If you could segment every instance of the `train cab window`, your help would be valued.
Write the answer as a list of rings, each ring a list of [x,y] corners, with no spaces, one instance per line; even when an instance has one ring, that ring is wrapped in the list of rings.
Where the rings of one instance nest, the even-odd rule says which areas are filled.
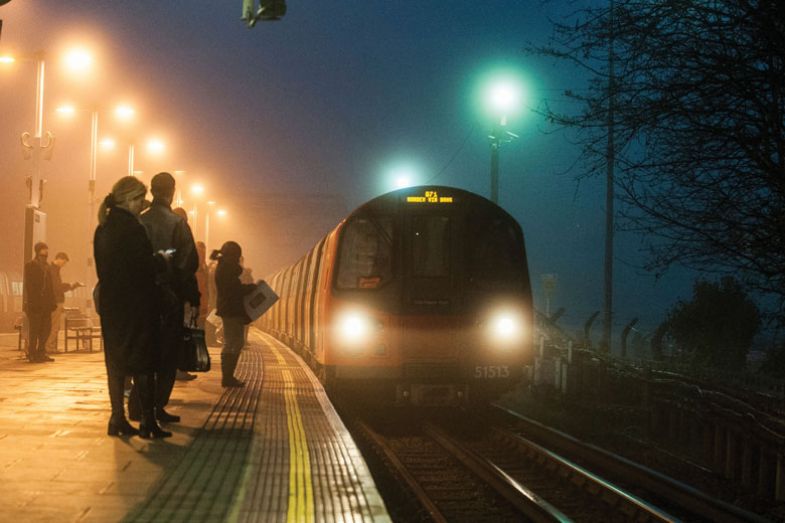
[[[514,227],[506,220],[496,218],[472,220],[473,228],[468,247],[470,277],[475,280],[496,281],[515,279],[520,275],[524,265],[520,241]]]
[[[445,277],[449,275],[450,244],[449,239],[450,227],[450,218],[443,216],[413,216],[411,229],[412,255],[412,275],[418,277]]]
[[[375,289],[380,287],[392,277],[392,236],[393,232],[392,219],[388,217],[360,218],[352,219],[345,227],[341,241],[336,286],[340,289]]]

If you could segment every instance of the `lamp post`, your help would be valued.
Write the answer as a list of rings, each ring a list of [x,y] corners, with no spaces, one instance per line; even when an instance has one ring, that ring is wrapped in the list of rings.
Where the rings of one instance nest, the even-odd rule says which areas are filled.
[[[206,247],[209,253],[209,241],[210,225],[210,221],[212,210],[215,206],[216,202],[212,200],[207,201],[207,208],[205,214],[205,227],[204,242]]]
[[[94,287],[93,261],[92,253],[93,249],[92,233],[95,228],[96,212],[96,205],[97,159],[99,143],[98,137],[99,129],[99,108],[95,107],[90,111],[91,117],[89,173],[88,178],[88,209],[87,232],[87,271],[86,282],[89,290]],[[120,105],[115,108],[114,113],[118,120],[128,121],[134,117],[134,110],[126,105]],[[76,111],[75,107],[70,104],[56,108],[57,112],[65,116],[73,116]],[[114,147],[114,141],[110,139],[101,140],[101,145],[105,147],[109,146]],[[91,301],[88,297],[87,302],[89,309]]]
[[[127,176],[135,176],[142,171],[135,171],[136,146],[135,142],[131,141],[128,146]],[[162,154],[165,149],[165,143],[155,138],[148,141],[147,146],[147,151],[156,154]],[[114,149],[117,144],[115,140],[111,138],[105,138],[101,140],[100,145],[106,149]]]
[[[187,172],[184,170],[174,170],[173,173],[175,177],[176,183],[176,188],[175,205],[178,207],[182,207],[184,203],[182,195],[182,187],[183,183],[182,178]]]
[[[31,160],[29,173],[26,178],[28,197],[25,210],[24,241],[23,246],[23,263],[27,262],[32,256],[34,242],[46,240],[46,214],[39,210],[43,195],[43,188],[44,182],[41,177],[41,159],[50,160],[55,140],[53,134],[48,131],[44,134],[43,120],[44,116],[45,58],[43,52],[39,51],[33,57],[22,59],[26,61],[34,61],[36,66],[36,80],[34,129],[33,134],[26,132],[21,133],[21,142],[24,158]],[[2,63],[11,64],[17,60],[9,55],[3,55]]]
[[[191,211],[193,217],[193,221],[194,225],[193,230],[194,236],[196,237],[198,233],[199,215],[198,204],[202,199],[204,195],[205,191],[205,187],[200,183],[195,183],[190,186],[190,191],[194,198],[194,205]]]
[[[211,215],[210,208],[215,205],[215,202],[208,202],[208,211],[206,216],[205,225],[205,246],[208,253],[210,252],[209,247],[210,223],[211,223],[210,218]],[[222,218],[226,217],[227,213],[226,209],[220,208],[222,209],[217,209],[214,213],[218,218]]]
[[[489,138],[491,151],[490,178],[490,200],[498,204],[499,190],[499,150],[503,144],[508,143],[518,138],[518,135],[506,130],[508,118],[520,109],[522,96],[522,88],[517,78],[509,74],[502,74],[490,79],[484,89],[484,96],[486,108],[494,118],[494,124]]]
[[[166,149],[166,144],[159,138],[153,137],[148,139],[146,146],[146,150],[148,154],[156,156],[162,155]],[[129,175],[134,176],[134,146],[132,144],[129,150]]]

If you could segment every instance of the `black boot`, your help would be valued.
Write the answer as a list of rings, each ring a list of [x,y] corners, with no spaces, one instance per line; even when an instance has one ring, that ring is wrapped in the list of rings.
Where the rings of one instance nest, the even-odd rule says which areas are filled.
[[[243,387],[244,383],[233,376],[240,356],[240,354],[222,354],[221,357],[222,379],[222,387]]]
[[[108,369],[108,385],[112,414],[108,425],[107,434],[110,436],[130,436],[137,435],[138,431],[128,423],[125,417],[124,404],[124,387],[125,377],[123,373]]]
[[[155,395],[156,391],[154,374],[150,374],[136,375],[134,379],[137,385],[140,401],[141,399],[141,421],[139,431],[140,438],[148,439],[157,439],[171,437],[172,433],[161,429],[156,420],[155,415]]]
[[[138,435],[139,431],[129,424],[124,415],[120,415],[112,414],[108,426],[107,434],[110,436],[131,436]]]
[[[181,418],[180,416],[171,414],[166,411],[163,407],[157,407],[156,410],[156,417],[158,421],[165,423],[180,422]]]

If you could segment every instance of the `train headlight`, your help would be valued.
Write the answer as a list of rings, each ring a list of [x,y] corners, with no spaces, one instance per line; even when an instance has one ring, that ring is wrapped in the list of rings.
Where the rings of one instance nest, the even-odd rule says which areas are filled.
[[[486,323],[486,328],[487,334],[491,341],[497,345],[508,346],[516,343],[522,340],[525,328],[523,316],[514,311],[506,310],[500,310],[495,312],[491,315]]]
[[[364,344],[368,342],[372,336],[374,329],[374,321],[368,314],[362,311],[353,310],[343,312],[337,319],[336,326],[336,333],[339,341],[348,346],[356,347]]]

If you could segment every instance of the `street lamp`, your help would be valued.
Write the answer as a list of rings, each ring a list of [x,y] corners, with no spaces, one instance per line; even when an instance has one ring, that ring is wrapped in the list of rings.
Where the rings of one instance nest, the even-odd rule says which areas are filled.
[[[146,145],[146,149],[149,154],[156,156],[162,155],[165,151],[166,147],[165,142],[156,137],[148,139]],[[134,170],[135,156],[135,145],[133,142],[129,144],[128,161],[128,172],[129,176],[136,176],[137,171]]]
[[[173,173],[175,177],[176,183],[176,194],[175,203],[177,207],[182,207],[184,203],[182,196],[182,184],[183,186],[182,178],[187,172],[183,170],[174,170]]]
[[[512,116],[519,111],[522,105],[523,91],[520,81],[515,74],[507,73],[498,73],[488,79],[483,90],[483,100],[486,111],[494,118],[494,124],[491,133],[488,137],[490,141],[491,151],[490,191],[491,201],[498,204],[499,180],[499,150],[503,144],[518,138],[518,135],[506,130],[508,118]]]
[[[199,183],[195,183],[191,185],[190,190],[191,193],[194,197],[194,205],[191,213],[193,217],[194,221],[194,226],[193,228],[194,236],[196,236],[198,232],[198,220],[199,214],[198,207],[198,203],[203,197],[205,192],[205,188],[203,184]]]
[[[216,202],[212,201],[208,201],[208,209],[206,214],[205,225],[205,240],[204,240],[207,252],[210,252],[209,247],[210,223],[211,210],[215,207]],[[218,217],[222,219],[227,216],[227,211],[222,208],[215,210],[214,214]]]
[[[416,184],[417,176],[417,170],[410,165],[404,165],[399,165],[393,168],[390,173],[395,188],[398,189],[409,187]]]
[[[24,157],[31,160],[30,172],[26,179],[28,190],[28,200],[25,211],[25,223],[23,253],[25,263],[30,259],[34,242],[45,239],[46,233],[45,226],[46,222],[44,213],[39,209],[43,195],[43,181],[41,177],[41,159],[50,160],[54,144],[54,136],[50,131],[44,132],[44,115],[45,59],[45,55],[41,50],[33,55],[21,58],[22,61],[31,61],[36,63],[36,83],[34,133],[23,132],[21,136]],[[76,65],[81,73],[91,66],[92,59],[89,53],[83,50],[79,53],[80,59],[73,61],[68,59],[72,52],[66,55],[66,66],[73,71]],[[0,63],[7,64],[12,64],[16,62],[17,58],[11,55],[5,54],[0,57]]]
[[[87,245],[88,249],[87,266],[87,275],[86,280],[90,290],[93,286],[93,273],[90,269],[93,265],[92,250],[92,232],[95,228],[96,212],[97,155],[99,144],[98,135],[99,129],[99,109],[95,106],[91,111],[91,129],[89,175],[88,182],[89,204],[89,212],[87,224]],[[85,65],[91,63],[91,59],[85,56],[82,51],[75,51],[68,55],[67,61],[75,68],[83,69]],[[133,109],[126,105],[119,105],[114,112],[118,119],[126,121],[133,115]],[[56,112],[67,117],[73,117],[77,110],[75,106],[68,104],[57,107]],[[100,144],[104,148],[114,148],[114,141],[110,139],[103,139]]]
[[[207,252],[209,252],[209,243],[210,221],[211,211],[216,206],[216,202],[212,200],[207,202],[207,209],[205,213],[205,230],[204,241]]]

